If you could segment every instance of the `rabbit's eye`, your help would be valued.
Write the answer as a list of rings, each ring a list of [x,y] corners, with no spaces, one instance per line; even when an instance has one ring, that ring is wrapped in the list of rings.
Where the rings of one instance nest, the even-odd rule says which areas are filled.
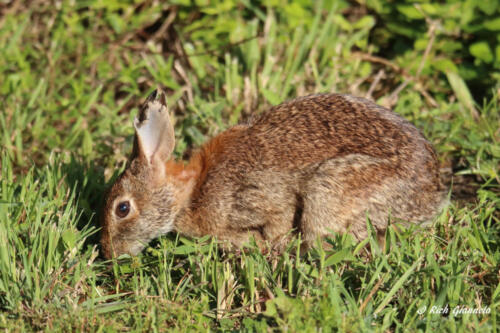
[[[117,215],[121,218],[123,218],[127,216],[130,210],[130,202],[128,201],[123,201],[118,204],[116,208],[116,215]]]

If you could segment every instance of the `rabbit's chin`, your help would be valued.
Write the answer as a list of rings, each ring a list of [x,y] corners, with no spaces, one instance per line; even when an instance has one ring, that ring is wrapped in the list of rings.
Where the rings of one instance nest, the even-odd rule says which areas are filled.
[[[164,235],[172,231],[173,231],[173,223],[168,223],[157,229],[154,235],[149,235],[151,236],[147,239],[149,240],[141,241],[134,241],[129,244],[127,244],[127,249],[124,251],[132,256],[135,256],[141,253],[147,246],[152,240]]]
[[[141,242],[134,242],[127,250],[126,252],[132,256],[135,256],[142,252],[142,250],[148,245]]]
[[[167,234],[174,230],[174,225],[173,221],[169,221],[169,222],[164,224],[158,229],[158,233],[154,238]]]

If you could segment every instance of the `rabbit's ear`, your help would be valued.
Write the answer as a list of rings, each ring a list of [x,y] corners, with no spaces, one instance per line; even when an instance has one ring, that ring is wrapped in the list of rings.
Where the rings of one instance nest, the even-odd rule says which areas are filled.
[[[161,90],[156,90],[150,94],[141,108],[138,117],[135,118],[134,123],[136,134],[135,150],[134,154],[139,156],[144,159],[148,167],[150,167],[156,172],[163,172],[165,163],[169,158],[173,151],[175,144],[174,130],[168,114],[165,95]]]

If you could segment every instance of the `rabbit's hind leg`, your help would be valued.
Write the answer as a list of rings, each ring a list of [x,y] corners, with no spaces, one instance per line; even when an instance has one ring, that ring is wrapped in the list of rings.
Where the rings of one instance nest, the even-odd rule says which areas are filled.
[[[396,193],[399,186],[402,191],[405,186],[401,186],[395,176],[394,164],[388,161],[358,154],[353,154],[344,157],[328,160],[319,165],[313,174],[307,178],[301,190],[303,205],[303,210],[299,228],[306,248],[312,246],[318,237],[323,237],[333,232],[340,233],[351,232],[358,240],[365,239],[368,235],[366,223],[368,217],[378,234],[383,233],[386,228],[389,215],[394,203],[401,205],[400,194]]]

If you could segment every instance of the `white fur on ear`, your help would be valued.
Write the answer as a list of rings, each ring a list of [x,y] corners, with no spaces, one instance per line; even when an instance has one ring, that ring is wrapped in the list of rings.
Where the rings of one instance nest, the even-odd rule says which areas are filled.
[[[175,143],[174,130],[169,118],[168,111],[165,103],[165,99],[162,92],[155,91],[147,100],[139,116],[135,118],[134,123],[140,151],[146,158],[150,164],[154,164],[155,160],[162,163],[166,161],[170,156],[174,148]]]

